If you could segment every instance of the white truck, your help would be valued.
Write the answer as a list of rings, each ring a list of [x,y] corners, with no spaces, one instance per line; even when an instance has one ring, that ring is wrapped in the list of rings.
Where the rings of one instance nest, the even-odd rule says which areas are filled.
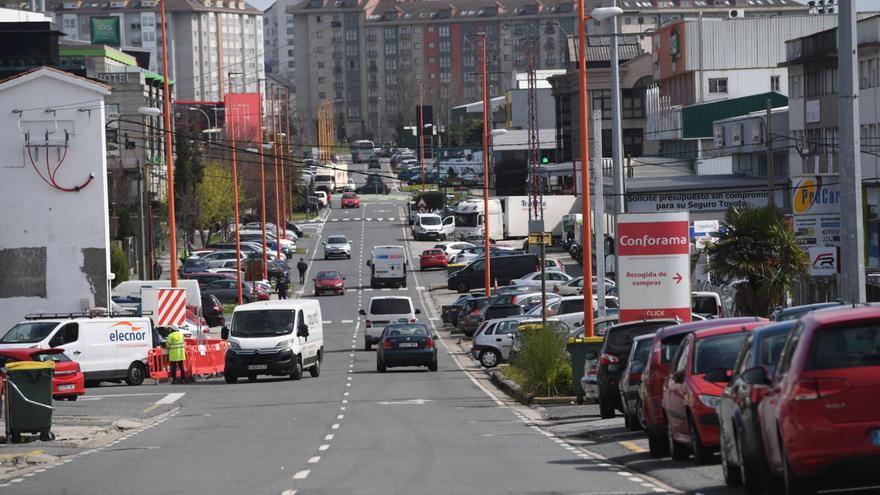
[[[332,192],[342,192],[348,184],[349,175],[348,172],[348,162],[339,162],[332,164],[333,168],[327,171],[332,174],[334,179]]]
[[[539,209],[543,209],[544,231],[552,233],[553,238],[563,238],[563,218],[567,215],[580,210],[581,206],[579,198],[573,195],[545,195]],[[529,196],[509,196],[500,198],[503,212],[504,238],[526,238],[529,233]]]
[[[458,203],[453,210],[455,218],[455,235],[457,239],[465,240],[482,236],[484,232],[484,201],[480,199],[470,199]],[[489,233],[491,239],[502,239],[504,235],[504,226],[502,216],[502,209],[500,200],[492,197],[488,200],[489,212]]]

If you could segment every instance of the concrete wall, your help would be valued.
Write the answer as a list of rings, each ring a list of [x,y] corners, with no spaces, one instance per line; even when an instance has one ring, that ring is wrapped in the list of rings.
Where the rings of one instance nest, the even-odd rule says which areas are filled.
[[[104,121],[104,87],[86,80],[43,69],[38,72],[18,77],[0,85],[0,195],[3,212],[0,218],[0,332],[4,331],[30,312],[74,312],[92,306],[106,306],[106,288],[109,269],[109,253]],[[64,144],[64,129],[70,134],[67,154],[53,179],[62,187],[80,186],[92,174],[95,178],[78,192],[65,192],[48,185],[37,172],[48,179],[45,146],[38,159],[33,152],[37,170],[30,164],[20,128],[31,132],[31,143],[45,144],[45,130],[55,131],[56,121],[58,131],[49,137],[52,144]],[[49,148],[49,164],[56,167],[64,147]],[[54,114],[44,112],[45,108],[57,108]]]

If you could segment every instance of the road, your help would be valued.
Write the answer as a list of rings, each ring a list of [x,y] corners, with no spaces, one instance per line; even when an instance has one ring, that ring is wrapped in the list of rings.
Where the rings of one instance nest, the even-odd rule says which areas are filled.
[[[597,457],[535,424],[527,411],[503,401],[462,369],[442,338],[438,372],[410,368],[378,375],[375,371],[375,353],[362,350],[360,310],[374,295],[402,294],[410,296],[424,310],[420,320],[433,326],[438,321],[422,299],[420,274],[410,270],[407,290],[371,290],[365,261],[371,245],[407,242],[398,202],[385,197],[369,197],[360,210],[333,210],[313,237],[302,242],[316,247],[327,234],[345,234],[354,241],[353,259],[325,261],[311,251],[310,276],[322,268],[339,269],[347,278],[348,290],[344,295],[320,297],[324,321],[326,357],[321,376],[298,381],[264,378],[255,383],[225,384],[221,378],[186,386],[103,387],[90,396],[145,393],[158,395],[92,399],[99,402],[125,399],[130,408],[159,414],[154,422],[102,448],[87,450],[6,484],[1,490],[19,494],[68,493],[110,494],[237,493],[281,494],[304,493],[426,494],[435,493],[655,493],[669,491],[667,486]],[[314,297],[309,287],[296,289],[299,297]],[[156,404],[170,393],[178,394],[170,404]],[[64,407],[88,407],[89,401]]]

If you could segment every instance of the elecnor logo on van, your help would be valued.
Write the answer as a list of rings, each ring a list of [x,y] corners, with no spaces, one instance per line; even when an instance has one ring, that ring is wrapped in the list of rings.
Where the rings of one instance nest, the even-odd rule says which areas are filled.
[[[132,323],[127,321],[114,324],[111,328],[111,332],[109,338],[110,342],[142,342],[147,340],[147,332],[140,326],[136,326]]]

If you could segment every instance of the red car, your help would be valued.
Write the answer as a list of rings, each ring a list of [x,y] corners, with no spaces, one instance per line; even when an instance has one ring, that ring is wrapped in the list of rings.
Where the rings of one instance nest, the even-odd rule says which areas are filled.
[[[446,269],[448,263],[448,259],[444,251],[440,249],[429,249],[422,252],[420,256],[420,269],[423,271],[432,268]]]
[[[339,271],[324,270],[326,271],[319,271],[314,279],[315,287],[315,295],[318,296],[324,293],[328,292],[341,295],[344,294],[345,289],[344,278]]]
[[[719,422],[716,409],[720,402],[720,397],[735,365],[739,351],[750,330],[765,323],[752,321],[747,323],[737,323],[692,332],[686,335],[670,365],[670,374],[663,387],[662,404],[666,419],[670,454],[674,460],[685,460],[691,452],[697,464],[704,464],[710,461],[720,444]]]
[[[360,200],[357,194],[353,192],[346,192],[342,194],[341,203],[341,208],[360,208]]]
[[[84,386],[85,380],[79,364],[73,361],[59,347],[49,349],[7,349],[0,351],[0,361],[6,362],[25,361],[39,361],[43,362],[51,360],[55,362],[55,368],[53,376],[53,398],[57,400],[67,400],[74,401],[81,395],[85,393]]]
[[[663,387],[669,375],[670,369],[670,362],[675,355],[680,344],[687,334],[694,331],[733,324],[753,322],[766,320],[753,317],[714,319],[664,327],[658,330],[653,343],[650,356],[642,376],[642,381],[639,388],[642,421],[648,437],[651,456],[657,458],[668,455],[668,444],[665,415],[662,406]]]
[[[873,484],[880,469],[880,331],[880,307],[849,307],[813,312],[803,317],[786,341],[773,380],[768,380],[768,373],[760,367],[744,371],[742,377],[748,383],[769,385],[766,395],[758,406],[760,427],[769,468],[772,473],[783,477],[787,495],[817,493],[817,475],[833,474],[832,483],[850,483],[860,480],[860,474],[874,475]]]

